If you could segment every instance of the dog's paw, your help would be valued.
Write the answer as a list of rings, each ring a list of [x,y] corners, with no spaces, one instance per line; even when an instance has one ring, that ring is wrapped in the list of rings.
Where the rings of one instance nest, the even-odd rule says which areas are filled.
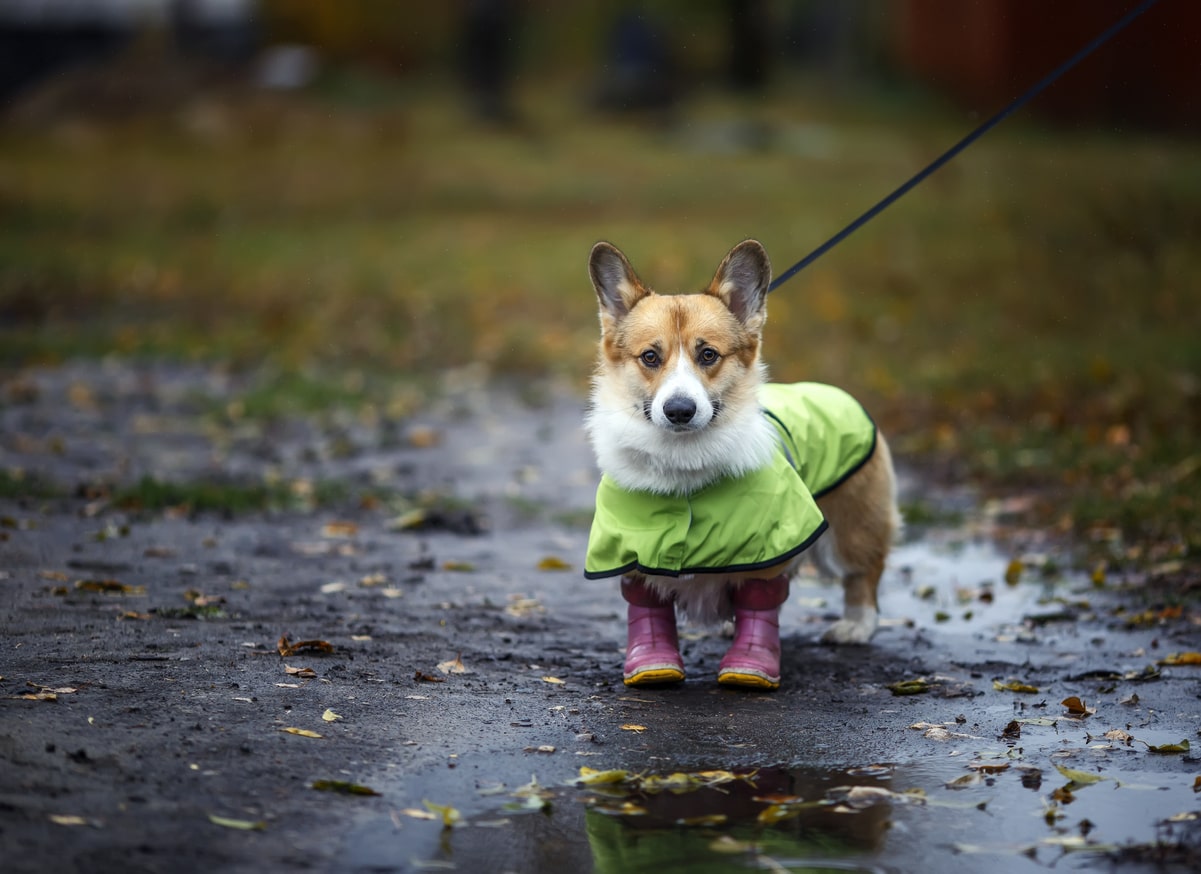
[[[821,640],[825,643],[840,645],[860,645],[869,643],[878,626],[878,612],[872,608],[851,608],[846,611],[845,617],[832,625],[824,634]]]

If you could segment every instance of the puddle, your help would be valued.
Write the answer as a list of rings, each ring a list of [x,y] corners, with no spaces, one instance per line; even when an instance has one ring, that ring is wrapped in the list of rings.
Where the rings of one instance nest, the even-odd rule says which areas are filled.
[[[1110,854],[1155,834],[1168,839],[1173,830],[1197,829],[1190,776],[1112,768],[1096,772],[1099,760],[1126,750],[1094,748],[1088,765],[1072,764],[1077,774],[1063,775],[1054,768],[1028,765],[1023,748],[992,743],[986,756],[949,757],[940,762],[828,770],[782,767],[735,771],[711,770],[641,775],[599,772],[618,781],[593,785],[490,787],[474,802],[475,812],[448,829],[438,821],[413,820],[414,809],[394,812],[391,822],[364,827],[349,841],[351,870],[395,871],[646,872],[731,872],[753,870],[804,872],[896,872],[970,869],[980,874],[1056,869],[1083,870],[1113,862]],[[1129,855],[1123,870],[1159,870],[1145,845]]]

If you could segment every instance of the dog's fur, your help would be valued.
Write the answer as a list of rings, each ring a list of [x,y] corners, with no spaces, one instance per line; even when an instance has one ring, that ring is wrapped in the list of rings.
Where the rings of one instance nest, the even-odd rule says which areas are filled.
[[[599,467],[624,489],[662,494],[690,494],[725,476],[738,476],[766,465],[776,450],[776,431],[759,407],[758,390],[766,375],[760,352],[772,268],[761,244],[749,239],[728,252],[706,290],[696,294],[661,296],[643,285],[620,250],[601,241],[593,249],[588,269],[600,304],[601,339],[586,427]],[[818,502],[830,527],[810,552],[822,572],[843,579],[844,617],[827,631],[824,640],[837,643],[867,643],[878,625],[876,589],[898,524],[892,463],[886,440],[878,434],[874,455],[852,475]],[[734,576],[652,577],[647,582],[662,595],[675,595],[677,606],[692,619],[707,623],[731,616],[730,590],[746,577],[767,578],[796,572],[799,558],[779,567]]]

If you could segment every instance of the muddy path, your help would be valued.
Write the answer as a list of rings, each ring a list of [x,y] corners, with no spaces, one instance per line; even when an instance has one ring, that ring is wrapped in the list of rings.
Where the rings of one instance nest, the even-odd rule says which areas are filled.
[[[1201,722],[1201,669],[1169,657],[1201,649],[1194,605],[1132,580],[1093,581],[1058,570],[1065,558],[1037,536],[1004,531],[1003,506],[983,509],[961,493],[923,499],[958,512],[954,527],[913,529],[892,558],[883,586],[884,627],[870,648],[834,649],[816,642],[838,607],[838,592],[804,577],[785,608],[784,686],[775,694],[730,692],[713,681],[726,640],[692,628],[683,641],[689,680],[675,689],[629,690],[620,683],[624,624],[615,586],[584,582],[580,569],[595,474],[579,428],[580,400],[553,388],[524,398],[465,377],[401,419],[363,413],[253,420],[227,405],[242,387],[232,377],[196,368],[102,364],[9,374],[0,397],[0,622],[0,854],[6,871],[314,870],[319,871],[961,870],[1012,871],[1048,869],[1196,870],[1201,854],[1195,747]],[[223,501],[247,505],[235,515],[207,508]],[[615,772],[581,785],[581,768]],[[281,642],[321,642],[281,656]]]

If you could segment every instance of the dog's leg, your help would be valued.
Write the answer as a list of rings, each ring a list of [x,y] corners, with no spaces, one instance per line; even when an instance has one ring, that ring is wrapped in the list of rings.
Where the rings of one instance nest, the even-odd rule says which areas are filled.
[[[884,567],[882,562],[867,572],[848,573],[843,579],[844,595],[844,605],[843,618],[834,623],[823,635],[823,642],[838,644],[865,644],[869,642],[877,629],[879,618],[877,602],[877,587]]]
[[[733,593],[735,639],[719,667],[718,682],[724,685],[763,689],[777,689],[780,683],[779,609],[788,596],[789,582],[787,576],[782,575],[771,579],[752,579],[744,581]]]
[[[648,685],[683,681],[685,677],[683,665],[678,649],[678,640],[674,601],[661,596],[648,587],[642,578],[623,577],[621,583],[622,596],[628,602],[627,647],[624,668],[624,684],[632,686]]]
[[[874,455],[865,465],[835,491],[818,501],[830,525],[830,544],[825,548],[831,551],[835,569],[842,577],[844,592],[844,616],[824,633],[823,642],[838,644],[864,644],[869,642],[877,628],[879,620],[877,590],[887,556],[899,524],[895,501],[895,477],[887,443],[880,434]]]

